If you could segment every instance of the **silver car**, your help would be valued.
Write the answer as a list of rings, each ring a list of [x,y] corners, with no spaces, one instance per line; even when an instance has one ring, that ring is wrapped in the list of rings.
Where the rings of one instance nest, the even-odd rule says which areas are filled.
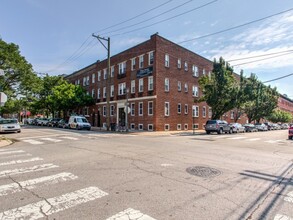
[[[19,123],[17,119],[0,119],[0,132],[15,132],[19,133],[21,132],[21,128]]]
[[[232,129],[233,133],[241,133],[239,132],[244,133],[245,131],[245,127],[238,123],[233,123],[229,124]]]

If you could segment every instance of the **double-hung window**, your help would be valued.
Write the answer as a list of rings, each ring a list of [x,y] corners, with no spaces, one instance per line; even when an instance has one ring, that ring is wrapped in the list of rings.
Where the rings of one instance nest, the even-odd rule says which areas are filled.
[[[135,80],[132,80],[131,83],[131,94],[134,94],[135,92]]]
[[[101,81],[101,71],[98,71],[98,81]]]
[[[149,52],[148,56],[149,55],[148,59],[148,63],[149,65],[153,65],[154,61],[154,52],[153,51]]]
[[[110,97],[114,97],[114,85],[111,85],[110,90]]]
[[[184,65],[184,70],[187,71],[188,71],[188,64],[185,60]]]
[[[131,105],[131,116],[135,116],[135,103],[131,103],[130,107]]]
[[[139,58],[139,68],[143,68],[144,66],[144,55],[140,55]]]
[[[95,89],[92,89],[92,97],[95,98]]]
[[[123,83],[118,84],[118,95],[122,95],[126,94],[126,83],[125,82]]]
[[[192,94],[194,97],[198,97],[198,87],[193,85],[192,90]]]
[[[107,94],[107,92],[106,87],[103,87],[103,98],[106,98]]]
[[[194,77],[198,77],[199,76],[198,67],[194,65],[192,65],[192,74]]]
[[[126,62],[121,62],[123,63],[119,63],[119,74],[122,75],[120,74],[125,74],[126,72]]]
[[[95,83],[95,73],[93,73],[92,76],[92,83]]]
[[[199,107],[195,105],[193,105],[192,108],[192,116],[195,117],[199,117]]]
[[[188,104],[185,104],[184,111],[185,114],[188,114]]]
[[[186,82],[184,85],[184,91],[187,92],[188,92],[188,84]]]
[[[170,87],[169,84],[169,78],[165,78],[165,91],[168,92],[169,92]]]
[[[153,76],[149,76],[148,79],[148,91],[152,91],[153,89]]]
[[[169,102],[165,102],[164,110],[165,116],[169,116],[170,114],[170,106]]]
[[[139,102],[139,116],[143,116],[143,102]]]
[[[169,54],[165,54],[165,67],[169,67],[170,63],[169,58]]]
[[[100,99],[101,95],[101,92],[99,87],[97,90],[97,99]]]
[[[111,78],[113,78],[114,77],[115,67],[116,66],[112,66],[111,69]]]
[[[140,79],[139,80],[139,92],[143,92],[143,78],[142,78]]]
[[[136,60],[136,58],[132,58],[131,61],[131,71],[135,70]]]
[[[180,57],[177,61],[177,68],[180,69],[181,69],[181,59]]]
[[[153,101],[149,101],[148,104],[148,115],[153,115]]]
[[[182,87],[181,89],[181,81],[178,81],[178,91],[181,91]]]
[[[205,119],[206,115],[206,106],[203,106],[202,109],[202,117],[204,117]]]
[[[178,103],[177,108],[178,115],[179,114],[181,114],[181,103]]]
[[[107,69],[105,69],[103,70],[104,80],[106,80],[108,76],[107,77],[108,72]]]

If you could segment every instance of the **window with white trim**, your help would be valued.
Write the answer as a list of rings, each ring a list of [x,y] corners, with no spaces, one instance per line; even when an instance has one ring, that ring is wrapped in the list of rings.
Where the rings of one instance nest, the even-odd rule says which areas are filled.
[[[177,61],[177,68],[180,69],[181,69],[181,59],[180,57]]]
[[[77,85],[80,85],[80,79],[77,80]]]
[[[114,105],[111,105],[110,108],[110,116],[114,116]]]
[[[148,79],[148,91],[152,91],[153,89],[153,76],[149,76]]]
[[[165,116],[169,116],[170,114],[170,103],[169,102],[165,102],[164,111]]]
[[[165,91],[168,92],[169,92],[169,88],[170,90],[169,85],[169,78],[165,78]]]
[[[169,67],[170,63],[169,62],[169,54],[165,54],[165,67]]]
[[[131,61],[131,71],[135,70],[136,60],[136,58],[132,58]]]
[[[188,104],[185,104],[184,111],[185,114],[188,114]]]
[[[177,130],[181,130],[181,124],[177,124]]]
[[[143,124],[138,124],[138,130],[143,130]]]
[[[108,76],[108,72],[107,69],[104,69],[103,72],[104,80],[106,80]]]
[[[106,106],[103,106],[103,116],[106,117]]]
[[[115,66],[112,66],[111,69],[111,78],[115,77],[114,76],[115,70]]]
[[[101,71],[98,71],[98,81],[101,81]]]
[[[140,79],[139,80],[139,92],[143,92],[143,78],[142,78]]]
[[[139,112],[139,116],[143,116],[143,102],[139,102],[139,110],[138,108]]]
[[[83,77],[83,86],[86,86],[86,77]]]
[[[89,91],[86,91],[86,95],[89,95]]]
[[[184,85],[184,91],[187,92],[188,92],[188,84],[186,82]]]
[[[208,74],[209,78],[211,78],[211,71],[209,71]]]
[[[199,127],[199,125],[197,124],[193,124],[193,129],[198,129]]]
[[[192,74],[194,77],[198,77],[199,76],[198,67],[194,65],[192,65]]]
[[[130,109],[131,115],[131,116],[135,116],[135,103],[131,103],[130,105],[131,111]]]
[[[192,96],[197,97],[198,97],[198,87],[194,85],[193,84],[192,91]]]
[[[230,118],[233,119],[234,119],[235,115],[235,112],[233,111],[231,111],[231,115]]]
[[[154,61],[154,52],[152,51],[148,53],[148,65],[153,65]]]
[[[177,108],[177,113],[180,114],[181,114],[181,103],[178,103]]]
[[[135,80],[131,80],[131,94],[134,94],[135,92]]]
[[[100,94],[101,96],[100,89],[101,88],[98,88],[97,91],[97,99],[100,99]]]
[[[118,95],[122,95],[126,94],[126,82],[118,84]]]
[[[111,85],[110,90],[110,97],[114,97],[114,85]]]
[[[89,85],[90,80],[90,76],[87,76],[86,79],[86,85]]]
[[[168,124],[166,124],[164,125],[165,131],[169,131],[170,127],[170,125]]]
[[[184,130],[188,130],[188,124],[184,124]]]
[[[92,76],[92,83],[95,83],[95,73],[93,73]]]
[[[103,87],[103,98],[106,98],[107,94],[106,87]]]
[[[202,73],[204,77],[206,74],[206,69],[205,71],[204,67],[202,71],[204,71]]]
[[[192,110],[192,116],[195,117],[199,117],[199,106],[193,105]]]
[[[92,89],[92,97],[95,98],[95,89]]]
[[[153,131],[153,124],[148,124],[148,131]]]
[[[202,109],[202,117],[204,117],[205,119],[206,115],[206,106],[203,106]]]
[[[139,68],[143,68],[144,66],[144,55],[140,55],[139,58]]]
[[[126,61],[123,62],[118,64],[119,68],[119,74],[122,75],[120,74],[125,74],[126,72]]]
[[[212,109],[213,108],[209,107],[209,111],[208,116],[210,119],[212,116]]]
[[[178,91],[181,91],[182,87],[181,89],[181,81],[178,81]]]
[[[130,124],[130,129],[133,130],[135,130],[135,124],[133,123]]]
[[[188,71],[188,64],[186,60],[184,63],[184,70],[187,71]]]
[[[148,115],[151,115],[149,116],[153,115],[153,101],[149,101],[148,104]]]

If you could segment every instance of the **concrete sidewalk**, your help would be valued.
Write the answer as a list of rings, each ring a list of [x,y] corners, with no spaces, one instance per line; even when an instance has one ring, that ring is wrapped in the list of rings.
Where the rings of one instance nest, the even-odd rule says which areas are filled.
[[[3,136],[0,136],[0,148],[7,146],[13,143],[12,141],[8,139]]]

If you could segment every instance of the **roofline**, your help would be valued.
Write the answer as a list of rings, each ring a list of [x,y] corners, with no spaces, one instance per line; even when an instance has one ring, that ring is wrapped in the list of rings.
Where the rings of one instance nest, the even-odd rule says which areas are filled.
[[[292,103],[293,103],[293,100],[288,97],[281,94],[280,93],[280,97],[287,100],[288,101]]]
[[[97,61],[85,67],[70,74],[65,76],[64,79],[68,78],[74,75],[75,74],[80,72],[92,66],[95,67],[96,63],[100,61]]]

